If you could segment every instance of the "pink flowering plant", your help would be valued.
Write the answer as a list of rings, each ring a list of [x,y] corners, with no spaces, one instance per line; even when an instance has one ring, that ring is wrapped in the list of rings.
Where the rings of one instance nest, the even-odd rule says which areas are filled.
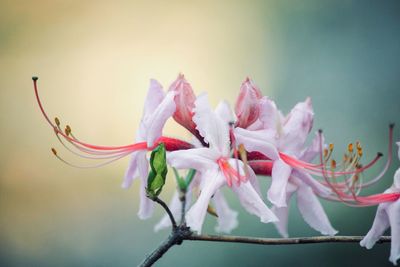
[[[242,84],[233,110],[227,101],[220,102],[215,108],[211,107],[206,92],[196,96],[187,80],[181,73],[166,92],[156,80],[151,80],[144,106],[143,114],[133,144],[118,146],[108,146],[89,144],[78,139],[67,124],[63,130],[58,118],[51,120],[44,109],[38,93],[37,77],[33,77],[34,89],[39,108],[60,142],[66,149],[79,157],[93,160],[101,163],[88,166],[75,165],[66,161],[52,148],[54,155],[63,162],[74,167],[87,168],[98,167],[129,156],[130,161],[123,180],[122,187],[139,186],[140,198],[138,213],[139,219],[148,219],[153,215],[154,203],[161,205],[167,213],[154,227],[155,231],[171,227],[171,234],[163,243],[144,259],[140,266],[149,266],[156,262],[169,248],[186,240],[194,240],[268,244],[292,244],[326,242],[360,242],[360,245],[369,249],[377,242],[391,242],[390,260],[395,266],[400,258],[400,169],[395,173],[393,185],[384,192],[371,195],[362,194],[362,190],[378,182],[384,177],[392,161],[393,125],[389,127],[388,155],[383,170],[375,177],[362,180],[362,174],[366,172],[382,158],[383,154],[379,153],[369,162],[363,162],[363,149],[359,142],[349,144],[340,162],[333,159],[334,144],[326,144],[321,129],[313,133],[312,129],[314,117],[311,99],[300,102],[286,115],[281,112],[274,101],[263,95],[251,79],[247,78]],[[328,216],[320,203],[320,198],[354,207],[377,206],[377,212],[371,228],[365,237],[351,236],[335,236],[338,232],[331,224]],[[207,215],[217,217],[216,232],[228,234],[239,225],[237,212],[230,205],[222,190],[225,186],[234,192],[244,209],[264,223],[273,223],[282,238],[255,238],[226,235],[202,235],[202,226]],[[297,238],[289,238],[288,227],[289,204],[292,197],[296,197],[297,207],[305,222],[324,236]],[[164,126],[169,119],[173,119],[193,136],[188,141],[162,135]],[[168,206],[160,197],[169,171],[173,171],[176,190]],[[258,180],[265,176],[272,177],[269,188],[261,187]],[[389,227],[392,236],[382,236]],[[310,132],[313,137],[311,143],[306,145]],[[134,183],[137,178],[140,182]]]

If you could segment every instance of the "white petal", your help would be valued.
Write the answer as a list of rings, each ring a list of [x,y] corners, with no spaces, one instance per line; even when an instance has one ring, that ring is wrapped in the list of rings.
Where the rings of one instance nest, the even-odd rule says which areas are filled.
[[[287,201],[287,206],[285,207],[281,207],[279,208],[275,206],[272,207],[272,212],[276,215],[279,220],[279,221],[274,223],[275,226],[282,237],[286,238],[289,236],[288,233],[288,222],[289,210],[290,198],[297,188],[297,187],[293,185],[292,186],[290,182],[288,185],[288,189],[286,194],[287,196],[286,203]]]
[[[126,188],[125,189],[130,187],[133,181],[138,175],[138,164],[137,162],[139,157],[145,157],[146,153],[141,152],[143,151],[138,151],[132,153],[129,164],[124,176],[124,180],[122,184],[122,188]]]
[[[381,237],[389,226],[389,219],[385,210],[386,206],[387,208],[387,203],[384,203],[379,205],[377,211],[373,224],[371,228],[365,237],[361,240],[360,245],[367,248],[367,249],[371,249],[379,238]]]
[[[165,96],[165,94],[161,85],[157,80],[153,79],[151,79],[147,95],[146,96],[144,106],[143,115],[142,119],[144,120],[153,114],[153,113],[163,100]]]
[[[236,117],[232,110],[231,109],[228,102],[226,101],[221,101],[217,106],[215,110],[215,113],[224,121],[228,124],[232,122],[234,123],[236,121]]]
[[[394,181],[393,185],[396,189],[400,190],[400,167],[396,172],[394,176]]]
[[[274,101],[273,101],[267,97],[263,97],[260,101],[260,116],[259,118],[263,125],[263,129],[271,129],[275,131],[277,127],[280,123],[276,120],[280,120],[279,113],[276,105]]]
[[[167,120],[172,116],[175,111],[176,107],[174,100],[175,92],[171,91],[166,94],[165,97],[152,114],[145,119],[144,123],[146,127],[147,144],[151,147],[156,140],[162,135],[162,130]]]
[[[200,194],[198,198],[194,204],[189,210],[186,215],[186,220],[187,224],[191,229],[191,230],[196,232],[201,233],[202,226],[204,221],[207,210],[208,205],[211,198],[219,188],[225,184],[225,179],[221,172],[213,170],[215,171],[207,171],[202,175],[202,179],[207,181],[204,185]]]
[[[313,116],[314,114],[312,108],[311,101],[308,97],[307,100],[299,103],[294,107],[286,118],[283,128],[284,130],[284,134],[281,138],[280,147],[283,151],[287,152],[291,152],[293,154],[298,155],[302,150],[307,137],[311,129],[313,122]]]
[[[290,175],[292,171],[292,168],[281,160],[274,161],[272,172],[272,180],[271,185],[268,191],[268,198],[271,203],[278,207],[286,207],[286,195],[288,180]]]
[[[167,154],[167,160],[170,165],[176,168],[181,169],[194,169],[202,172],[203,171],[208,171],[206,170],[218,168],[216,161],[220,156],[219,152],[212,149],[206,148],[197,148],[193,149],[174,151]]]
[[[240,128],[235,128],[234,132],[237,144],[243,144],[246,150],[249,152],[257,151],[263,154],[269,158],[273,160],[277,159],[279,156],[278,150],[271,140],[268,139],[268,135],[267,131],[263,130],[257,131],[252,131]]]
[[[140,205],[139,209],[138,216],[142,220],[150,218],[153,213],[154,208],[154,204],[152,200],[150,200],[147,196],[146,189],[147,185],[148,171],[149,166],[147,158],[139,158],[138,161],[138,169],[140,176],[141,180],[140,191]]]
[[[314,140],[313,138],[311,145],[306,148],[303,151],[300,156],[301,161],[310,162],[320,153],[321,149],[320,150],[321,144],[321,142],[320,137],[318,132],[316,132],[315,135]],[[324,138],[322,134],[322,146],[324,149]]]
[[[334,236],[337,232],[331,225],[328,218],[319,201],[310,187],[305,185],[299,187],[297,191],[297,204],[298,208],[304,219],[310,226],[324,235],[329,235]]]
[[[255,215],[259,217],[261,222],[265,223],[274,222],[278,221],[278,219],[272,211],[268,208],[254,188],[252,186],[250,182],[242,183],[238,186],[234,183],[232,190],[237,194],[242,205],[249,213]]]
[[[181,217],[181,210],[182,205],[180,200],[179,199],[179,192],[175,191],[175,192],[168,206],[170,210],[174,217],[175,218],[177,219]],[[157,232],[162,229],[168,228],[171,227],[171,222],[169,217],[166,213],[159,222],[154,227],[154,231]]]
[[[210,146],[210,148],[217,149],[224,155],[229,154],[229,125],[217,115],[211,108],[209,104],[207,94],[203,93],[196,98],[195,104],[193,120],[196,124],[196,128],[204,139]]]
[[[400,258],[400,200],[395,201],[397,202],[391,203],[390,203],[386,209],[387,215],[388,215],[391,229],[391,238],[392,236],[391,246],[390,261],[395,265],[397,265],[397,260],[399,260]]]
[[[400,161],[400,142],[396,142],[396,143],[398,146],[398,157]]]
[[[307,185],[310,186],[315,193],[322,197],[327,197],[331,195],[332,191],[329,187],[325,186],[319,182],[309,174],[303,171],[293,169],[292,174],[292,179],[298,179],[300,180]]]
[[[218,215],[218,224],[215,228],[215,232],[229,233],[238,226],[238,221],[237,219],[238,213],[230,208],[221,190],[219,190],[214,194],[213,201],[213,202],[215,206],[216,212]]]

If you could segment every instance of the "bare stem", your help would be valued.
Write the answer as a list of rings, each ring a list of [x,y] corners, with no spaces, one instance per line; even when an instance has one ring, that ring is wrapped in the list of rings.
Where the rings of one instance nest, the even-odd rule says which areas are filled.
[[[360,242],[363,238],[363,236],[324,236],[308,237],[286,238],[258,238],[238,236],[200,235],[193,234],[185,238],[185,240],[207,241],[218,242],[243,243],[251,244],[268,245],[282,245],[299,244],[322,243],[349,243]],[[376,243],[382,243],[391,242],[391,236],[382,236]]]
[[[154,201],[161,205],[167,213],[171,221],[172,226],[173,230],[177,228],[177,224],[174,217],[167,204],[159,198],[157,197],[152,200]]]
[[[180,200],[182,205],[181,206],[181,216],[180,225],[185,224],[185,220],[186,204],[186,192],[182,191],[180,193]]]

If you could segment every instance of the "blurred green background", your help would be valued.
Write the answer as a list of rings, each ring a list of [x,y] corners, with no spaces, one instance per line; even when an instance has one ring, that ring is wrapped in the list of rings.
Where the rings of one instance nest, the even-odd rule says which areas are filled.
[[[233,103],[242,80],[248,75],[286,112],[297,102],[311,95],[316,115],[314,129],[323,128],[329,141],[335,143],[339,158],[349,141],[360,140],[364,146],[366,159],[371,159],[377,151],[386,152],[388,122],[400,123],[400,1],[394,1],[149,1],[70,1],[42,0],[38,1],[2,0],[0,4],[0,121],[1,125],[0,154],[0,266],[136,266],[169,232],[153,233],[153,226],[163,213],[158,207],[154,217],[148,221],[140,221],[136,215],[138,207],[138,185],[126,191],[120,188],[128,158],[100,169],[88,170],[73,169],[57,161],[49,151],[54,145],[62,156],[72,161],[78,161],[59,147],[51,129],[47,126],[36,105],[31,84],[31,75],[38,75],[41,94],[50,116],[59,116],[62,122],[70,124],[77,135],[91,143],[114,145],[132,142],[139,122],[149,78],[157,78],[166,87],[183,71],[197,93],[208,91],[213,105],[223,98]],[[173,248],[158,262],[159,266],[389,266],[390,244],[380,245],[369,251],[356,244],[331,244],[280,246],[265,246],[195,242],[185,242],[182,246]],[[323,202],[333,225],[343,235],[364,235],[370,227],[375,213],[375,208],[354,209],[339,204]],[[265,225],[242,210],[235,197],[227,190],[232,203],[240,212],[240,226],[232,234],[268,237],[278,237],[273,225]],[[319,234],[307,226],[294,207],[290,215],[289,230],[292,236],[310,236]],[[381,183],[365,192],[381,192],[391,184],[394,171],[398,164],[398,158]],[[188,138],[187,134],[172,122],[166,128],[167,135]],[[207,218],[204,233],[214,233],[215,218]],[[175,186],[171,178],[162,198],[169,200]],[[371,177],[380,171],[381,164],[365,175]],[[399,139],[399,129],[394,134]]]

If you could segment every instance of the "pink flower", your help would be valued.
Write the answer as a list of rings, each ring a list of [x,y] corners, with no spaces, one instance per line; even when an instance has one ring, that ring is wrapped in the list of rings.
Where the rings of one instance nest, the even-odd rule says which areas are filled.
[[[230,146],[229,127],[228,122],[234,119],[231,111],[228,105],[224,102],[220,103],[215,112],[210,108],[206,94],[202,94],[196,100],[193,120],[196,123],[197,129],[209,147],[197,148],[184,151],[177,151],[169,153],[168,160],[171,165],[179,169],[195,169],[201,173],[200,186],[201,192],[197,200],[187,213],[186,218],[187,224],[195,231],[200,232],[203,224],[209,202],[213,196],[222,186],[227,185],[238,195],[241,203],[247,211],[259,217],[262,222],[266,223],[276,221],[276,217],[261,199],[258,190],[258,183],[255,175],[253,171],[249,169],[249,176],[245,177],[244,167],[241,161],[230,158],[231,151]],[[231,114],[229,117],[222,118],[217,114]],[[239,166],[238,170],[232,166]]]
[[[386,202],[379,204],[375,218],[372,226],[370,230],[360,243],[361,246],[371,249],[379,238],[380,238],[389,227],[391,228],[391,233],[392,239],[390,256],[389,260],[395,265],[397,265],[397,262],[400,258],[400,198],[395,201],[391,202]],[[400,167],[396,172],[394,176],[394,180],[393,184],[390,188],[385,191],[385,193],[391,193],[400,192]],[[400,148],[398,151],[399,160],[400,158]],[[400,142],[396,144],[400,146]]]
[[[246,78],[246,80],[242,83],[238,97],[236,101],[235,107],[235,111],[237,118],[237,126],[242,128],[246,128],[255,122],[258,118],[260,113],[260,109],[259,104],[262,97],[262,94],[258,87],[256,86],[250,78]]]
[[[174,100],[175,92],[171,91],[166,94],[164,93],[161,85],[155,80],[151,80],[149,90],[146,97],[142,119],[136,135],[136,142],[147,142],[147,147],[152,147],[157,139],[161,137],[163,127],[167,120],[175,111],[175,104]],[[140,199],[140,206],[138,214],[139,218],[146,219],[150,217],[153,211],[153,201],[147,198],[145,189],[147,185],[148,170],[149,164],[147,157],[147,150],[133,151],[131,158],[122,186],[124,188],[130,187],[134,179],[139,176],[141,178]]]

